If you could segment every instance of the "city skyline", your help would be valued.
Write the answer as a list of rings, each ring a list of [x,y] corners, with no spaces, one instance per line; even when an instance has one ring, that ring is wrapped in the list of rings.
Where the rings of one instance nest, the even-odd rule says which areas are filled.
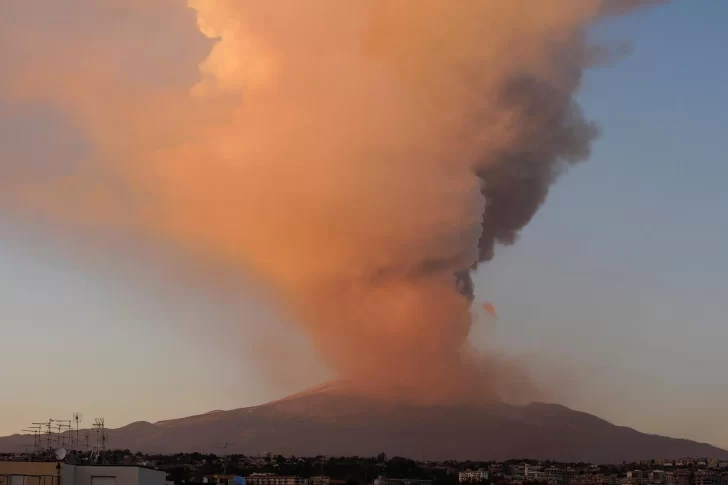
[[[591,34],[618,43],[633,42],[632,50],[611,65],[588,70],[577,98],[588,117],[602,129],[589,160],[568,170],[551,190],[549,198],[514,246],[496,248],[496,259],[480,266],[475,276],[475,308],[487,300],[497,307],[498,319],[479,318],[469,340],[474,345],[523,363],[544,393],[541,397],[640,431],[697,440],[728,448],[728,431],[717,424],[728,418],[723,402],[728,396],[728,381],[721,372],[727,365],[724,297],[728,292],[728,229],[723,212],[728,209],[726,152],[722,132],[728,107],[723,91],[728,82],[728,68],[720,60],[728,35],[722,25],[728,4],[675,2],[603,22]],[[0,436],[20,432],[28,423],[82,412],[89,418],[103,415],[111,428],[137,421],[155,421],[264,403],[335,377],[312,349],[302,330],[273,296],[245,275],[221,273],[212,261],[194,261],[181,248],[173,249],[154,240],[140,241],[120,228],[88,234],[44,225],[10,206],[0,206],[0,378],[4,389]],[[84,138],[72,132],[61,115],[45,106],[16,104],[0,96],[0,160],[27,156],[29,170],[43,169],[47,158],[74,160],[87,149]]]

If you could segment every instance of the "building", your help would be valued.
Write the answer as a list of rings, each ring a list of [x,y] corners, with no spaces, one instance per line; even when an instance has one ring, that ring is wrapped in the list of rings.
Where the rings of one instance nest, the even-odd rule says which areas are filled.
[[[569,485],[603,485],[606,481],[604,475],[600,474],[581,474],[573,477],[569,480]]]
[[[246,485],[310,485],[311,479],[294,476],[281,476],[273,474],[263,473],[254,473],[246,477]]]
[[[653,470],[649,472],[649,479],[651,484],[665,484],[667,481],[667,473],[663,470]]]
[[[693,485],[721,485],[721,478],[720,474],[709,471],[702,470],[695,473],[693,481]]]
[[[605,475],[604,478],[604,484],[607,485],[618,485],[620,481],[620,479],[619,475],[613,474],[609,475]]]
[[[543,467],[542,466],[525,464],[524,467],[524,476],[526,480],[542,480],[545,476],[544,472],[542,471]]]
[[[374,485],[432,485],[432,480],[408,479],[396,479],[380,476],[374,480]]]
[[[692,481],[691,472],[688,470],[676,470],[673,475],[673,483],[668,485],[692,485]]]
[[[520,464],[518,465],[514,465],[510,467],[510,474],[517,480],[523,480],[525,476],[526,466],[526,464]]]
[[[213,474],[209,475],[203,476],[202,481],[203,484],[213,484],[222,483],[231,484],[236,475]]]
[[[468,483],[473,482],[484,481],[488,479],[488,470],[467,470],[463,472],[459,472],[458,477],[460,483]]]
[[[543,472],[542,478],[545,477],[545,479],[548,483],[555,484],[569,483],[577,474],[577,472],[574,468],[570,467],[563,468],[555,466],[547,467]]]
[[[651,483],[650,479],[641,475],[639,476],[633,476],[620,479],[620,485],[650,485]]]
[[[135,466],[115,466],[69,465],[64,463],[48,462],[0,462],[0,485],[166,485],[166,472]]]

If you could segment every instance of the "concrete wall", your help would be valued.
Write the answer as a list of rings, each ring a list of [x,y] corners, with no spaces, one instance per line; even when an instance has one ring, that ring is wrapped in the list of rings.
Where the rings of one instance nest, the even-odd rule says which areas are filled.
[[[114,485],[165,485],[166,477],[166,473],[161,471],[135,467],[113,466],[77,466],[76,469],[75,485],[94,485],[94,477],[102,477],[113,478]],[[105,481],[110,483],[110,480]]]
[[[165,485],[166,481],[167,473],[163,471],[149,469],[147,468],[139,468],[139,485]]]
[[[72,465],[66,465],[62,465],[61,481],[61,485],[75,485],[75,479],[76,467]]]
[[[76,476],[75,485],[92,485],[94,477],[113,477],[116,485],[137,485],[139,473],[137,467],[119,467],[97,466],[76,466]]]

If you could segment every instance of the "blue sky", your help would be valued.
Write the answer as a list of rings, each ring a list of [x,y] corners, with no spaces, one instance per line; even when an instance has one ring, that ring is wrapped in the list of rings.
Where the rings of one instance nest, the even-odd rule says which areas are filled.
[[[728,11],[728,5],[718,2],[675,2],[667,7],[607,23],[595,34],[604,39],[632,39],[635,51],[612,67],[597,69],[588,73],[580,100],[587,114],[600,123],[603,132],[590,161],[570,171],[555,187],[548,201],[516,246],[501,250],[493,263],[482,269],[477,280],[479,292],[496,302],[503,317],[496,330],[498,344],[550,359],[576,374],[581,388],[562,395],[564,402],[639,429],[708,440],[728,447],[728,435],[714,427],[714,420],[726,419],[721,403],[728,395],[728,381],[722,373],[728,362],[722,343],[727,335],[724,296],[728,294],[728,260],[723,253],[728,245],[727,196],[728,158],[724,138],[728,101],[723,91],[728,84],[728,67],[720,61],[720,48],[728,39],[721,20]]]
[[[587,115],[599,123],[603,132],[589,161],[569,171],[553,189],[550,198],[515,246],[498,249],[496,259],[477,272],[477,295],[494,303],[501,318],[491,329],[482,324],[472,336],[478,344],[511,352],[534,364],[536,378],[554,389],[554,400],[645,431],[693,438],[728,447],[728,432],[714,425],[728,418],[723,402],[728,398],[726,305],[728,266],[728,217],[728,151],[725,147],[728,72],[724,49],[728,42],[728,2],[682,0],[663,7],[605,23],[593,33],[598,38],[635,44],[632,53],[612,66],[589,71],[579,98]],[[104,415],[113,428],[138,419],[154,420],[258,403],[313,384],[327,376],[307,351],[295,350],[302,340],[294,333],[284,345],[305,372],[283,376],[274,387],[254,357],[255,349],[266,348],[266,332],[284,325],[267,300],[245,284],[237,294],[219,294],[183,281],[172,286],[160,274],[185,258],[152,246],[130,249],[122,234],[109,235],[115,241],[92,253],[70,235],[57,236],[12,218],[0,208],[0,374],[4,412],[0,419],[0,434],[16,432],[32,421],[68,416],[78,410],[91,417]],[[0,117],[0,141],[6,151],[79,154],[84,142],[63,131],[63,121],[46,113],[14,113],[7,107]],[[45,144],[22,143],[24,130],[36,131],[43,126]]]

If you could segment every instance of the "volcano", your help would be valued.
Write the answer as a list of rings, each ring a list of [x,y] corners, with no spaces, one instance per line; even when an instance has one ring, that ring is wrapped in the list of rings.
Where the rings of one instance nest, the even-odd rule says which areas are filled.
[[[330,383],[267,404],[227,411],[214,411],[201,415],[152,423],[140,422],[109,431],[109,448],[149,452],[214,452],[222,441],[235,443],[237,453],[252,454],[262,451],[285,455],[372,456],[382,452],[390,456],[402,456],[423,460],[503,460],[515,458],[547,459],[572,462],[613,463],[653,458],[677,458],[687,456],[728,458],[728,451],[704,443],[641,433],[633,429],[612,424],[595,416],[555,404],[533,403],[521,406],[499,403],[475,405],[445,405],[421,406],[405,403],[393,403],[361,395],[343,383]],[[0,439],[0,452],[20,452],[33,440],[28,436],[14,435]]]

